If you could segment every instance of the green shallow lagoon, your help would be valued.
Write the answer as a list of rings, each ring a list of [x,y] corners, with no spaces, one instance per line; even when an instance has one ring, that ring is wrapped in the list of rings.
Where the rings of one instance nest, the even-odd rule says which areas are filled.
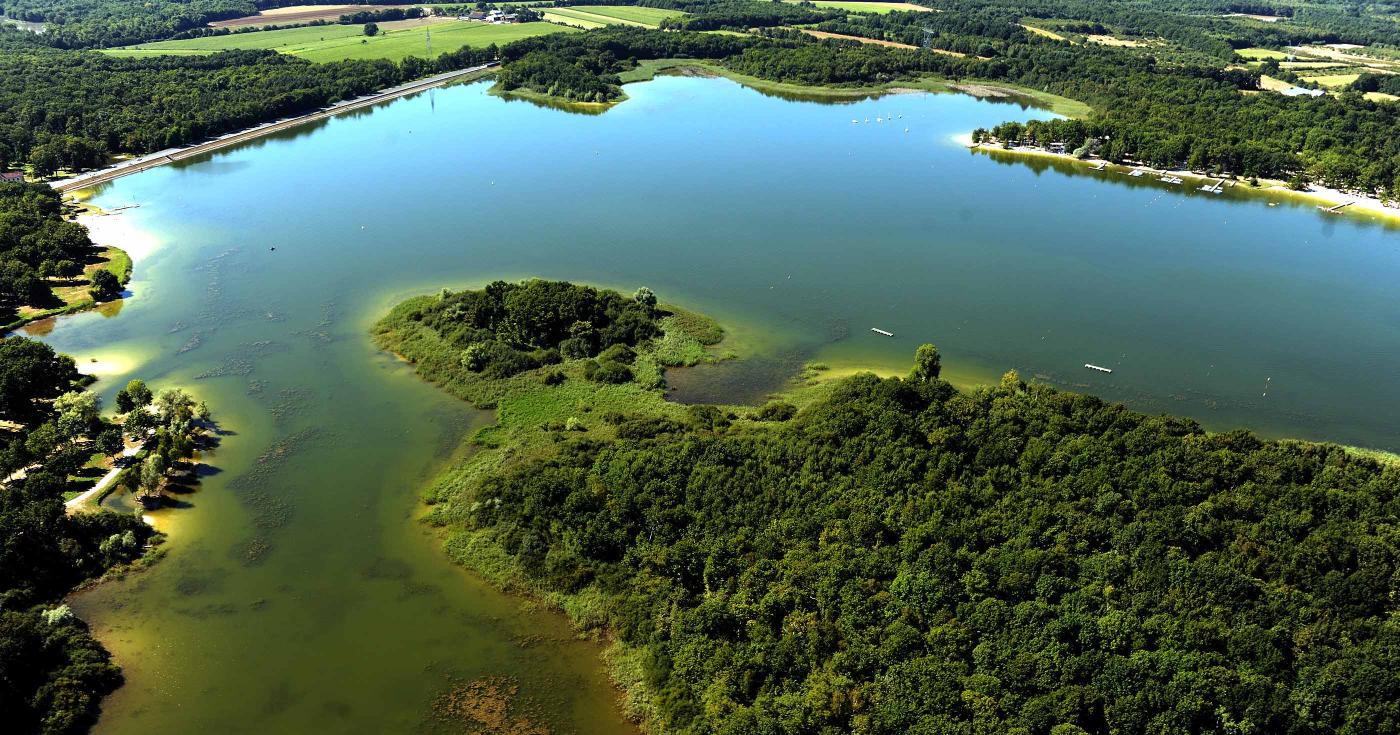
[[[839,106],[780,100],[719,79],[665,77],[627,88],[631,99],[602,115],[583,116],[486,95],[487,83],[444,88],[189,162],[119,179],[93,197],[105,209],[141,204],[113,218],[155,240],[136,264],[133,299],[112,319],[95,312],[61,320],[43,339],[80,359],[115,366],[96,387],[108,398],[129,376],[188,387],[210,403],[227,430],[201,488],[155,518],[171,534],[168,557],[149,571],[77,596],[75,606],[124,665],[129,683],[106,703],[98,733],[436,732],[460,729],[434,716],[434,701],[454,683],[499,676],[515,683],[517,712],[564,733],[626,733],[594,643],[574,641],[565,621],[490,589],[450,564],[416,518],[418,488],[488,416],[440,394],[369,343],[368,326],[394,302],[408,295],[508,278],[543,276],[632,289],[639,285],[733,325],[756,358],[675,376],[685,398],[759,400],[807,361],[903,371],[918,343],[937,342],[954,379],[987,382],[1009,368],[1149,411],[1188,414],[1217,429],[1236,427],[1396,450],[1400,387],[1388,379],[1400,354],[1400,254],[1394,229],[1257,197],[1217,196],[1020,163],[1002,165],[964,149],[953,136],[1007,119],[1047,114],[953,95],[900,95]],[[1086,361],[1115,368],[1110,376],[1085,371]]]

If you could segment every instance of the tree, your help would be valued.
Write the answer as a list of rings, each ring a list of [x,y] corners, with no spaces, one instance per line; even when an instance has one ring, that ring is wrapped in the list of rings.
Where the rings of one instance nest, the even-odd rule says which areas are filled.
[[[168,423],[178,420],[187,420],[193,416],[195,403],[192,397],[182,389],[176,388],[163,389],[155,398],[154,403],[158,413],[162,420]]]
[[[54,275],[64,279],[70,280],[81,274],[83,269],[79,264],[72,260],[64,259],[59,261],[55,264],[54,271]]]
[[[941,373],[941,357],[936,347],[931,344],[923,344],[917,348],[915,356],[915,363],[909,378],[912,382],[921,383],[927,383],[937,380]]]
[[[39,402],[45,399],[54,398],[66,391],[80,377],[71,358],[56,354],[50,346],[21,337],[0,338],[0,419],[28,424],[42,418],[50,408]]]
[[[143,462],[140,473],[140,484],[143,489],[150,491],[158,490],[165,476],[167,468],[164,458],[159,453],[154,453]]]
[[[89,292],[94,301],[101,302],[112,300],[120,296],[122,289],[120,281],[115,274],[103,267],[95,271],[92,277]]]
[[[371,22],[365,24],[363,27],[363,35],[370,37],[376,36],[379,32],[379,26],[375,23]]]
[[[132,410],[126,414],[122,426],[124,433],[134,440],[143,440],[151,430],[157,427],[160,419],[154,414],[145,410]]]
[[[655,308],[658,302],[657,298],[653,291],[648,287],[642,286],[635,291],[634,296],[634,300],[638,303],[650,309]]]
[[[123,451],[124,445],[120,429],[114,428],[110,428],[101,432],[98,436],[95,443],[97,450],[103,454],[111,456],[116,455]]]
[[[86,436],[95,428],[101,425],[98,396],[88,391],[72,391],[59,396],[55,401],[53,407],[58,416],[57,423],[60,433],[70,441]]]
[[[133,379],[116,395],[116,406],[119,413],[125,414],[150,404],[152,397],[152,393],[145,383],[139,379]]]

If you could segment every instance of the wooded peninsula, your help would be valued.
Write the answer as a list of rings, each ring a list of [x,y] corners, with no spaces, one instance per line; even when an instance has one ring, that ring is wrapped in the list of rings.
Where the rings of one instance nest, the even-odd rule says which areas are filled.
[[[499,422],[472,438],[479,449],[445,472],[425,494],[451,557],[503,585],[537,595],[561,607],[579,627],[615,641],[608,658],[635,715],[664,732],[829,733],[1390,732],[1398,720],[1397,629],[1389,602],[1399,550],[1394,531],[1400,468],[1333,445],[1261,439],[1243,430],[1211,434],[1191,420],[1150,415],[1006,374],[997,385],[962,393],[941,379],[939,351],[925,344],[906,378],[853,377],[798,385],[765,407],[683,406],[665,401],[654,371],[680,342],[700,361],[709,352],[687,327],[722,336],[708,320],[659,306],[646,288],[633,297],[557,282],[531,281],[413,299],[395,308],[375,329],[378,341],[454,394],[497,409]]]

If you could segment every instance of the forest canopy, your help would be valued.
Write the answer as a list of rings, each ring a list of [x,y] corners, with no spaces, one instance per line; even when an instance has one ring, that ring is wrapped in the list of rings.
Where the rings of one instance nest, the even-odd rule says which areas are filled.
[[[610,631],[623,643],[621,661],[649,716],[666,731],[694,733],[1021,733],[1032,735],[1087,733],[1395,733],[1400,720],[1400,627],[1393,613],[1400,548],[1400,468],[1326,445],[1264,440],[1242,431],[1209,434],[1191,420],[1141,415],[1118,405],[1005,376],[999,385],[962,394],[940,379],[938,354],[929,346],[907,379],[851,376],[788,420],[710,420],[718,414],[693,407],[689,422],[636,413],[618,417],[614,434],[566,437],[547,452],[513,453],[510,444],[446,475],[433,492],[434,520],[450,529],[449,550],[460,562],[563,601],[580,624]]]
[[[55,276],[68,277],[82,272],[82,265],[97,251],[84,226],[64,219],[61,195],[46,184],[0,183],[0,313],[9,312],[20,306],[44,304],[54,298],[47,279]]]
[[[444,293],[438,298],[401,316],[431,331],[458,359],[463,367],[490,378],[504,378],[546,365],[596,356],[612,347],[632,348],[661,333],[655,301],[642,295],[630,299],[613,290],[602,290],[570,283],[535,279],[517,283],[495,281],[483,289]]]
[[[0,618],[0,718],[9,732],[40,732],[58,735],[85,732],[96,717],[101,697],[120,684],[122,675],[103,648],[60,599],[75,587],[115,566],[137,560],[153,531],[133,515],[102,512],[66,514],[63,493],[69,489],[69,478],[95,454],[121,452],[122,432],[100,417],[97,398],[81,389],[81,378],[72,359],[55,353],[49,346],[20,337],[0,338],[0,465]]]

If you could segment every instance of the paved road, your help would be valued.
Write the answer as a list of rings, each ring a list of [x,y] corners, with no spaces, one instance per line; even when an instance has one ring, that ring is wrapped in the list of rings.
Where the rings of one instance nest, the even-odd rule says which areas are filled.
[[[90,499],[103,491],[106,487],[112,483],[124,467],[121,463],[114,462],[114,467],[95,484],[92,488],[65,502],[66,509],[70,513],[86,504]],[[130,458],[140,451],[144,447],[144,443],[126,447],[121,454],[121,458]]]
[[[263,124],[188,147],[168,149],[129,160],[108,168],[53,182],[52,187],[62,192],[87,188],[148,169],[198,155],[349,111],[366,107],[445,84],[464,76],[498,66],[500,62],[491,62],[479,66],[448,72],[408,83],[354,99],[342,101],[312,113]]]

